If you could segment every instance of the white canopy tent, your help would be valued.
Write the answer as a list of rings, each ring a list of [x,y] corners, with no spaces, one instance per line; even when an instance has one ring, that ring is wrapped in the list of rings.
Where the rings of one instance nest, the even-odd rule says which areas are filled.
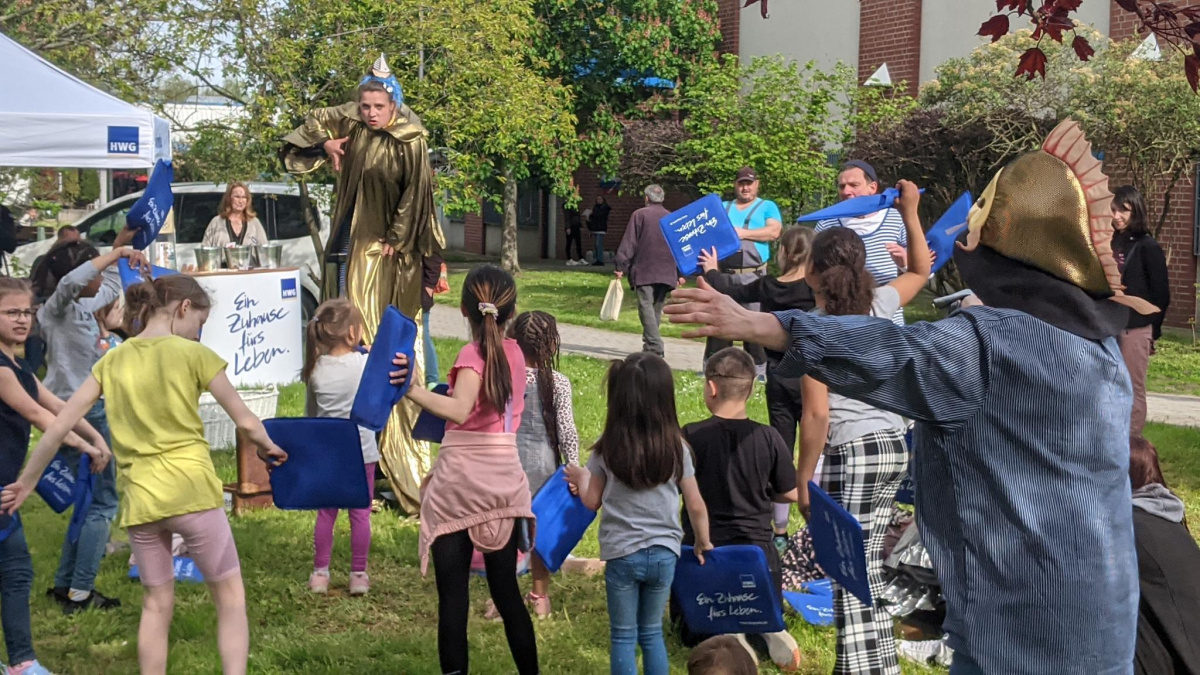
[[[106,93],[65,72],[0,33],[0,123],[0,167],[88,168],[93,169],[151,169],[158,159],[171,160],[170,127],[166,120]]]

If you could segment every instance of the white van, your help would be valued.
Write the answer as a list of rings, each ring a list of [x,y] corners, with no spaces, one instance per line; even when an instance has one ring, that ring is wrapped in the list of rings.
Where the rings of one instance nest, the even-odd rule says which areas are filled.
[[[321,293],[314,276],[319,277],[322,267],[317,257],[307,225],[302,213],[298,185],[285,183],[249,183],[253,206],[271,241],[282,244],[282,265],[299,268],[302,291],[303,320],[307,321],[316,309]],[[209,222],[216,214],[227,185],[214,183],[172,183],[174,202],[172,212],[176,233],[178,265],[195,264],[195,250],[200,244]],[[102,250],[108,250],[119,231],[125,227],[127,213],[143,192],[137,192],[112,201],[73,224],[85,239]],[[12,256],[22,268],[29,270],[35,261],[49,251],[53,238],[18,247]],[[321,242],[327,242],[329,235],[329,221],[314,194],[311,205],[320,228]]]

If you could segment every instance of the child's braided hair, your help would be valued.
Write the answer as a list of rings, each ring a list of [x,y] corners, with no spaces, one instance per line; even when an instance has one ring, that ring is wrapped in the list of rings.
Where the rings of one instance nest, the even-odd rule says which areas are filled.
[[[555,317],[543,311],[533,311],[520,314],[514,321],[509,335],[518,342],[526,359],[526,365],[537,370],[536,376],[546,432],[559,464],[565,463],[558,430],[558,412],[554,403],[554,374],[558,367],[560,339]]]

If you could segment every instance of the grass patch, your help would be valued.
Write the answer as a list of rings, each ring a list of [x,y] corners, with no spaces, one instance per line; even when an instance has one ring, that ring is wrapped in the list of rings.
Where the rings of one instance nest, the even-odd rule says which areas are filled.
[[[231,520],[245,576],[251,635],[250,673],[319,675],[352,672],[438,674],[436,643],[437,602],[432,575],[422,579],[417,568],[417,526],[388,512],[374,514],[371,560],[372,591],[367,598],[348,598],[349,534],[346,518],[339,519],[333,557],[333,585],[329,597],[312,596],[304,587],[311,568],[313,513],[264,510]],[[35,498],[22,510],[36,574],[32,600],[34,641],[42,662],[56,672],[89,675],[136,672],[136,635],[142,587],[126,579],[127,552],[103,560],[98,587],[121,598],[125,605],[116,611],[67,617],[42,593],[50,586],[67,522]],[[603,577],[557,576],[552,583],[555,617],[535,623],[543,672],[575,675],[608,673],[608,624]],[[168,672],[201,675],[221,672],[216,652],[215,614],[204,587],[178,586]],[[1200,430],[1150,425],[1146,435],[1158,446],[1168,480],[1188,504],[1189,522],[1200,522],[1200,459],[1193,450],[1200,445]],[[574,383],[576,421],[585,448],[600,434],[604,418],[605,393],[601,385],[605,362],[569,355],[562,360],[562,370]],[[482,621],[487,586],[479,579],[472,581],[471,672],[496,674],[513,672],[501,624]],[[787,621],[804,654],[803,674],[829,673],[833,664],[834,629],[812,627],[789,615]],[[678,371],[676,381],[681,423],[707,418],[696,375]],[[284,390],[279,415],[300,416],[304,402],[299,385]],[[673,673],[684,673],[687,652],[671,635],[667,638]],[[233,481],[236,470],[232,452],[213,454],[222,481]],[[437,344],[442,363],[451,364],[462,342],[441,339]],[[595,557],[598,547],[594,525],[575,553]],[[764,397],[760,387],[751,401],[750,412],[755,419],[766,420]],[[944,672],[905,664],[902,669],[908,674]]]

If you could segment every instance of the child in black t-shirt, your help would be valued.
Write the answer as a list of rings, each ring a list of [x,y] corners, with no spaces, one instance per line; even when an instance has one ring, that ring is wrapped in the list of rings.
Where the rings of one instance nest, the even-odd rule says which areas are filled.
[[[710,538],[714,545],[757,545],[765,552],[777,596],[781,597],[782,583],[778,552],[773,542],[772,518],[775,504],[797,501],[796,474],[791,452],[776,429],[748,418],[746,404],[753,390],[756,371],[752,358],[742,349],[726,348],[713,355],[705,366],[705,404],[713,416],[706,420],[685,426],[682,434],[694,452],[696,480],[709,513]],[[799,651],[794,639],[785,632],[748,637],[751,643],[769,653],[775,663],[786,670],[799,667]],[[707,637],[693,634],[680,622],[684,645],[693,646]],[[672,614],[675,618],[680,612],[672,600]],[[684,532],[691,532],[684,512]],[[684,543],[690,544],[689,535],[685,534]]]

